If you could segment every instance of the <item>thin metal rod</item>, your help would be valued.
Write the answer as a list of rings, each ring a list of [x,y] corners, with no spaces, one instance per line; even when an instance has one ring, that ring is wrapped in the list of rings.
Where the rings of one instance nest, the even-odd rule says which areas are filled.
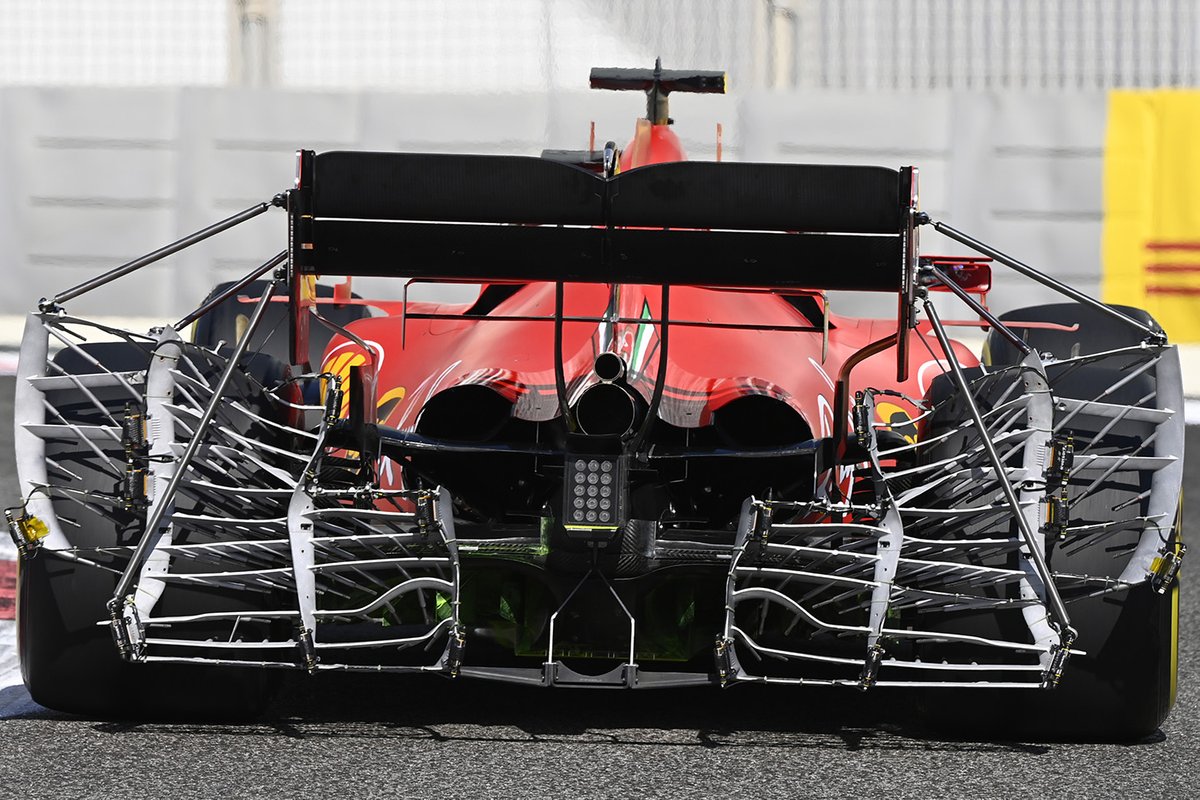
[[[183,318],[173,326],[176,331],[180,331],[209,312],[229,298],[246,287],[267,272],[282,264],[287,259],[287,251],[285,250],[279,253],[231,286],[219,295],[192,312]]]
[[[558,615],[566,608],[578,591],[591,576],[595,570],[591,567],[580,579],[559,607],[551,616],[549,622],[549,634],[546,664],[553,664],[555,633],[555,628]]]
[[[41,304],[47,309],[72,299],[182,250],[205,239],[264,213],[272,207],[273,202],[262,202],[234,215],[152,252],[113,269],[99,276],[58,294],[51,301]]]
[[[933,265],[929,270],[937,279],[991,326],[995,330],[1007,339],[1012,345],[1020,350],[1023,356],[1028,356],[1032,349],[1023,339],[999,320],[985,307],[946,275],[944,271]]]
[[[835,389],[833,429],[833,446],[835,459],[840,458],[846,439],[847,418],[849,413],[849,380],[852,370],[861,362],[896,345],[901,337],[909,335],[906,329],[870,343],[854,353],[845,361],[839,371]]]
[[[636,455],[652,429],[657,418],[667,377],[669,334],[670,327],[669,312],[670,286],[665,284],[661,288],[659,350],[659,359],[656,377],[645,419],[626,452]]]
[[[1056,280],[1034,268],[1007,255],[942,222],[931,221],[935,230],[1009,267],[1019,273],[1076,301],[1100,311],[1140,331],[1157,340],[1165,340],[1164,334],[1077,290]]]
[[[1004,464],[991,440],[988,429],[971,393],[969,384],[954,351],[934,305],[926,298],[924,308],[950,368],[951,375],[970,413],[976,428],[979,432],[982,445],[997,477],[1000,487],[1011,510],[1037,573],[1044,585],[1050,611],[1060,626],[1060,634],[1065,633],[1070,629],[1070,618],[1055,584],[1041,548],[1038,544],[1026,518],[1022,512],[1019,500],[1006,473]]]
[[[609,580],[600,572],[594,573],[600,578],[630,622],[629,653],[629,657],[626,665],[631,667],[636,666],[635,662],[636,648],[636,622],[634,617],[630,612]]]
[[[575,429],[574,416],[570,408],[565,376],[565,367],[563,363],[563,352],[565,292],[564,281],[557,281],[555,287],[554,338],[553,337],[555,384],[557,398],[562,416],[569,432]]]
[[[250,319],[245,333],[236,345],[221,376],[213,390],[212,398],[197,425],[185,451],[178,461],[175,472],[164,491],[161,501],[155,504],[154,511],[147,520],[142,537],[117,585],[109,605],[110,609],[119,608],[125,597],[129,595],[149,551],[158,538],[158,528],[191,463],[203,442],[208,428],[216,414],[222,397],[264,314],[274,290],[280,281],[272,280],[263,293]]]
[[[814,333],[822,333],[824,328],[810,325],[769,325],[749,323],[728,323],[693,320],[677,320],[671,319],[670,324],[675,327],[687,327],[729,330]],[[442,319],[487,321],[498,322],[553,322],[555,318],[538,315],[504,315],[482,314],[432,313],[407,313],[407,319],[417,320],[421,319],[432,320]],[[587,316],[572,316],[564,315],[563,322],[610,322],[614,324],[659,324],[663,321],[659,318]]]

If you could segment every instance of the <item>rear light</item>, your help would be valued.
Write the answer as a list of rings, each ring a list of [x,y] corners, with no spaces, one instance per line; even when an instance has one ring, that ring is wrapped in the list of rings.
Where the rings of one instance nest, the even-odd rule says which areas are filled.
[[[921,256],[920,263],[922,267],[936,267],[959,287],[970,293],[984,295],[990,290],[992,278],[990,265],[992,259],[984,257],[961,257]],[[921,280],[923,284],[936,291],[950,291],[931,277]]]
[[[625,471],[621,458],[611,456],[575,455],[568,457],[565,470],[564,497],[564,527],[570,531],[614,531],[620,527],[624,515]]]

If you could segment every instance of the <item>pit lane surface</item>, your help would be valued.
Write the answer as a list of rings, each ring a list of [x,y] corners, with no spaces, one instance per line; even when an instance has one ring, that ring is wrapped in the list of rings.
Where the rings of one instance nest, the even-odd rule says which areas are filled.
[[[0,797],[341,797],[521,798],[526,797],[822,797],[1141,797],[1200,797],[1196,764],[1200,740],[1200,580],[1191,579],[1183,591],[1178,703],[1159,732],[1142,743],[1123,745],[948,740],[918,727],[902,703],[879,704],[882,693],[866,696],[847,691],[822,700],[804,692],[743,687],[727,691],[551,691],[439,680],[300,676],[263,720],[235,725],[128,723],[73,718],[35,707],[11,670],[11,622],[0,627]],[[10,431],[12,379],[0,383],[0,494],[6,505],[15,497]],[[1186,441],[1193,456],[1185,476],[1185,490],[1200,498],[1200,427],[1191,426]],[[1195,501],[1185,509],[1185,531],[1200,530]]]

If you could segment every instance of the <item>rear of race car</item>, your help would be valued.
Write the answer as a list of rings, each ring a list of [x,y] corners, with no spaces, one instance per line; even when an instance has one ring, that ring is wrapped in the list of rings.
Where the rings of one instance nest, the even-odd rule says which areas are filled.
[[[21,356],[16,423],[23,506],[8,513],[23,560],[21,627],[25,677],[39,703],[111,714],[186,695],[178,670],[204,669],[205,685],[237,699],[258,690],[265,669],[423,672],[540,685],[654,687],[743,682],[1021,692],[1020,712],[1036,722],[1065,718],[1077,734],[1104,716],[1116,737],[1153,731],[1169,708],[1174,684],[1172,603],[1183,546],[1176,524],[1183,444],[1178,356],[1150,318],[1098,304],[917,211],[915,169],[679,163],[598,172],[543,159],[301,151],[296,186],[273,201],[289,214],[289,248],[173,325],[138,335],[68,316],[64,304],[89,285],[59,295],[30,317]],[[973,295],[980,261],[921,259],[916,231],[927,223],[1076,301],[996,319]],[[312,290],[316,275],[368,275],[485,283],[479,301],[464,307],[380,303],[392,314],[337,319],[330,311],[360,305],[347,291],[323,299]],[[898,318],[877,326],[835,317],[821,298],[825,288],[894,293]],[[938,308],[957,295],[991,330],[982,366],[951,340]],[[179,331],[230,306],[246,310],[237,326],[208,325],[199,341],[183,341]]]

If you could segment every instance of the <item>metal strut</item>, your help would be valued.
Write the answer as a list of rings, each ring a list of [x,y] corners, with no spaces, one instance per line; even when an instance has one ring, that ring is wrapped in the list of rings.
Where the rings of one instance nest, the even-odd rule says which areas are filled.
[[[213,391],[212,398],[199,421],[185,451],[178,461],[175,472],[163,493],[161,502],[157,503],[148,518],[141,538],[107,605],[109,609],[115,632],[123,628],[123,606],[134,604],[131,592],[134,587],[135,576],[139,574],[143,564],[158,538],[159,526],[202,443],[220,404],[225,391],[265,312],[275,288],[281,281],[276,277],[266,288],[259,300],[250,319],[246,332],[237,344]]]
[[[217,296],[184,317],[173,326],[176,331],[181,331],[193,322],[201,318],[226,300],[247,287],[254,281],[273,269],[283,264],[287,258],[287,250],[280,252],[229,287]]]
[[[613,677],[619,675],[620,684],[630,688],[636,687],[638,676],[638,666],[636,662],[636,620],[610,582],[594,565],[581,578],[550,618],[548,646],[546,660],[543,664],[542,686],[551,686],[561,683],[585,683],[599,685],[614,685]],[[628,620],[630,625],[628,659],[611,672],[601,676],[588,676],[579,674],[565,667],[554,658],[556,624],[559,614],[566,609],[579,590],[593,576],[599,579],[608,590]]]
[[[80,284],[56,295],[53,299],[39,303],[41,311],[48,311],[67,301],[158,261],[212,236],[262,214],[272,207],[281,203],[281,195],[270,201],[259,203],[236,214],[152,252],[117,267],[97,277]]]
[[[1049,609],[1059,627],[1059,634],[1063,641],[1063,649],[1067,650],[1077,634],[1070,624],[1069,616],[1041,550],[1025,516],[1021,513],[1020,502],[1005,470],[1004,464],[990,437],[982,415],[971,393],[969,384],[934,306],[926,296],[923,305],[950,369],[951,376],[967,407],[980,436],[980,441],[996,475],[997,481],[1013,514],[1022,538],[1028,550],[1036,572],[1044,585]]]
[[[985,306],[974,298],[960,286],[948,277],[944,271],[935,266],[927,267],[932,276],[961,300],[1018,350],[1024,356],[1028,356],[1033,349],[1024,340],[990,312]]]
[[[1071,299],[1102,312],[1113,318],[1142,332],[1158,343],[1166,343],[1164,334],[1089,296],[994,248],[949,225],[932,219],[922,212],[918,219],[918,224],[931,224],[938,232],[983,254],[1027,277],[1062,294]]]
[[[569,404],[563,359],[563,325],[565,300],[564,296],[565,290],[563,281],[556,281],[555,288],[554,333],[553,338],[555,383],[556,393],[561,415],[567,426],[568,431],[573,431],[575,427],[574,416]]]

